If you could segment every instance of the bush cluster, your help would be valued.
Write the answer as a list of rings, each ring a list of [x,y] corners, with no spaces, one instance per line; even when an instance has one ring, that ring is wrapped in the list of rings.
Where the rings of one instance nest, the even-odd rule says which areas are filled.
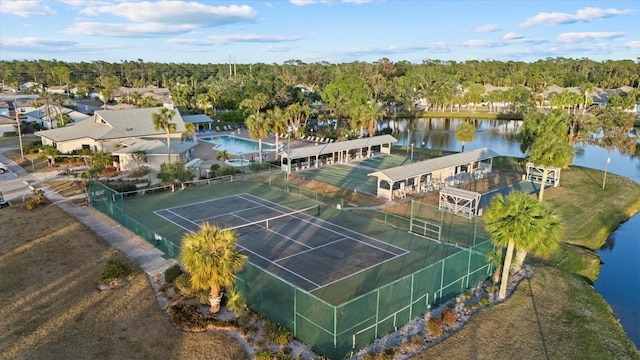
[[[264,328],[265,335],[270,341],[279,345],[283,346],[289,343],[293,339],[293,335],[286,329],[282,327],[277,324],[271,322],[267,322]]]
[[[178,264],[175,265],[167,269],[164,274],[165,280],[168,283],[174,283],[177,277],[178,277],[183,274],[182,270]]]
[[[451,309],[448,308],[443,310],[441,318],[442,322],[448,326],[453,326],[457,321],[457,314]]]
[[[441,337],[443,334],[443,322],[441,319],[437,318],[429,318],[427,321],[427,331],[429,335],[436,337]]]
[[[108,284],[106,285],[117,283],[125,279],[132,274],[132,269],[129,263],[120,259],[114,258],[108,260],[98,280],[100,284]]]

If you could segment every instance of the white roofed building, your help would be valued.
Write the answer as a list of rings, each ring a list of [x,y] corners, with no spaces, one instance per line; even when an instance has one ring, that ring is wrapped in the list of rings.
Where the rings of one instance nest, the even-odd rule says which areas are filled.
[[[75,150],[87,149],[93,151],[122,152],[124,147],[140,144],[140,140],[152,141],[156,140],[155,144],[163,143],[166,159],[166,134],[163,129],[155,130],[151,115],[158,112],[160,108],[141,108],[122,110],[97,110],[91,119],[84,120],[65,127],[35,132],[41,138],[43,145],[54,145],[61,153],[69,153]],[[180,155],[180,150],[178,145],[174,148],[173,143],[181,143],[181,136],[185,129],[184,122],[177,109],[172,121],[176,126],[176,132],[171,134],[172,141],[172,156],[175,154]],[[196,142],[191,142],[191,148],[195,147]]]

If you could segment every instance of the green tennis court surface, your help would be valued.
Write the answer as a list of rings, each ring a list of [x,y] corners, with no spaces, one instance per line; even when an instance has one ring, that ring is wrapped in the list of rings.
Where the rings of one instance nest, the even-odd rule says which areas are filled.
[[[318,212],[317,206],[298,211],[247,193],[154,211],[155,214],[188,231],[196,232],[202,223],[214,223],[223,228],[235,229],[239,235],[237,244],[248,257],[250,262],[268,272],[307,291],[312,291],[373,267],[407,253],[404,249],[389,244],[376,239],[315,217],[304,210]]]

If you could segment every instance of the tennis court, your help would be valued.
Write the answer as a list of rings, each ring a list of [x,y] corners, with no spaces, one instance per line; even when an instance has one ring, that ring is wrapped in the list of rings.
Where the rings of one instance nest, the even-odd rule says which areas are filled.
[[[296,173],[305,179],[312,179],[338,186],[340,187],[375,196],[377,191],[377,178],[366,176],[373,170],[362,167],[358,167],[355,162],[353,165],[335,165],[306,170]]]
[[[205,222],[213,223],[224,228],[234,229],[239,235],[237,246],[248,256],[251,263],[280,278],[306,291],[316,290],[372,268],[406,254],[407,250],[360,233],[315,217],[319,209],[317,205],[300,210],[296,210],[251,194],[243,193],[230,196],[153,211],[155,214],[183,229],[194,232]]]

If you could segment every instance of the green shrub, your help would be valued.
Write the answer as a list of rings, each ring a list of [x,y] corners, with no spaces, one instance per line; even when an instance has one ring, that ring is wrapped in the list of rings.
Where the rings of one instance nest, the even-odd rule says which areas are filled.
[[[217,176],[222,176],[233,175],[238,172],[240,171],[235,168],[230,166],[223,166],[225,167],[221,167],[216,173]]]
[[[291,354],[284,351],[279,351],[276,355],[276,359],[279,360],[292,360],[293,358]]]
[[[264,328],[265,334],[270,341],[279,345],[283,346],[289,343],[293,339],[293,335],[287,330],[283,328],[277,324],[271,322],[267,322]]]
[[[113,284],[123,280],[127,278],[133,272],[130,264],[123,260],[114,258],[108,260],[99,278],[99,284]]]
[[[182,273],[174,279],[173,283],[175,288],[176,292],[180,295],[187,298],[193,298],[199,296],[199,292],[192,289],[189,279],[189,275],[185,273]]]
[[[443,323],[449,326],[451,326],[455,324],[457,320],[457,316],[455,312],[451,309],[444,309],[441,318]]]
[[[485,296],[484,296],[479,299],[480,306],[481,305],[485,306],[488,305],[490,303],[489,298]]]
[[[261,350],[256,352],[254,355],[256,360],[270,360],[272,359],[272,355],[271,351],[264,349],[266,350]]]
[[[443,323],[441,319],[435,318],[429,318],[427,321],[427,331],[429,335],[436,337],[441,337],[443,333]]]
[[[167,269],[164,274],[165,280],[168,283],[173,283],[177,277],[183,274],[183,273],[179,265],[175,265]]]
[[[256,172],[269,169],[273,166],[271,163],[267,162],[259,163],[255,162],[251,162],[249,166],[250,170]]]
[[[210,166],[210,170],[215,173],[220,167],[220,165],[218,164],[213,164]]]

